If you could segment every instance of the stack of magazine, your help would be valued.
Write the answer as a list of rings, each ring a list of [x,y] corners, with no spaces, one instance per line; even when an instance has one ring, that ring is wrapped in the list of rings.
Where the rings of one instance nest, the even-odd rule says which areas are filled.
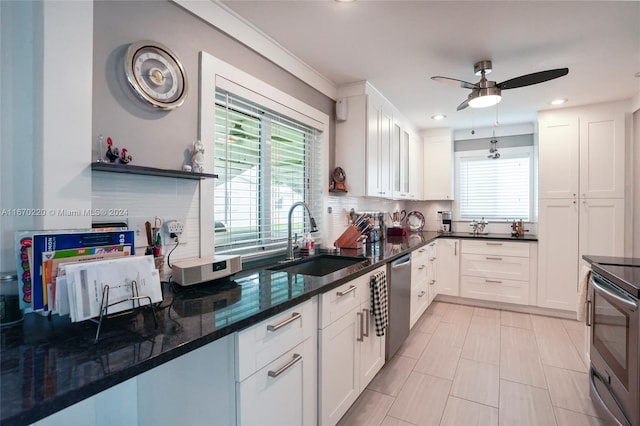
[[[16,233],[17,261],[21,308],[24,312],[49,312],[61,315],[69,315],[73,323],[99,316],[104,303],[111,305],[106,313],[112,314],[162,300],[159,272],[155,268],[154,259],[150,256],[135,256],[134,232],[123,228],[104,228],[98,229],[55,231],[23,231]],[[147,298],[132,301],[133,296],[147,296]],[[102,298],[107,288],[108,300]]]

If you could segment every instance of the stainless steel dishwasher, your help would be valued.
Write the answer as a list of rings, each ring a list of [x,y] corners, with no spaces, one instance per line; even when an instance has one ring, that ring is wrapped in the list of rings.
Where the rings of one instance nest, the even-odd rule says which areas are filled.
[[[389,325],[386,340],[386,360],[392,358],[409,334],[410,328],[411,277],[411,253],[397,259],[389,263],[388,268],[388,274],[389,279],[388,286]]]

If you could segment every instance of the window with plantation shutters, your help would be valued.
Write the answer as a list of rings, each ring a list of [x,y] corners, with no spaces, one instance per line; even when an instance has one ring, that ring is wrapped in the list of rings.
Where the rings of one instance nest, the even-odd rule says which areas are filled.
[[[483,217],[488,220],[498,221],[519,219],[530,221],[532,206],[532,148],[521,148],[500,149],[501,157],[497,159],[487,158],[487,150],[479,151],[468,151],[457,153],[457,174],[456,195],[459,219],[464,220],[479,219]]]
[[[289,208],[297,201],[306,201],[319,221],[321,193],[319,131],[219,88],[216,91],[215,160],[215,170],[218,175],[214,192],[215,238],[215,253],[239,253],[246,257],[285,249],[287,240],[287,224]],[[299,208],[294,211],[292,232],[301,236],[308,231],[308,219],[303,209]]]

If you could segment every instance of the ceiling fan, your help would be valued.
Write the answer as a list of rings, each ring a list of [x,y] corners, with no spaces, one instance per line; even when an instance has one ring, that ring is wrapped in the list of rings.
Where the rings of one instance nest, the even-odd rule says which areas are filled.
[[[500,83],[486,79],[486,75],[492,71],[492,62],[489,60],[478,61],[474,66],[475,75],[482,77],[478,83],[472,83],[457,79],[439,76],[430,77],[432,80],[472,90],[467,99],[460,104],[457,108],[458,111],[463,109],[469,106],[473,108],[481,108],[495,105],[501,101],[501,90],[517,88],[545,82],[568,74],[568,68],[562,68],[543,71],[524,75],[510,79]]]

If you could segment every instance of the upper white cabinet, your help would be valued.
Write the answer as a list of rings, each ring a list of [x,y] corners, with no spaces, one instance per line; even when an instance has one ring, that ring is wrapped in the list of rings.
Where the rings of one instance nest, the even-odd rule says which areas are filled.
[[[415,133],[409,124],[388,100],[367,82],[363,82],[339,88],[339,96],[346,106],[346,120],[336,122],[336,138],[335,165],[344,168],[347,177],[346,184],[350,195],[400,199],[419,199],[418,187],[412,188],[411,184],[412,168],[411,159],[417,146],[411,143],[411,136]]]
[[[426,130],[421,133],[423,140],[423,200],[454,200],[453,181],[454,183],[453,174],[454,170],[453,165],[453,146],[452,135],[450,129],[435,129],[431,130]]]
[[[409,134],[409,198],[413,200],[423,200],[423,188],[424,184],[423,173],[423,148],[424,150],[422,139],[418,136],[413,134]]]
[[[541,112],[539,116],[539,198],[624,198],[625,142],[625,113],[619,108],[603,106],[577,109]]]

